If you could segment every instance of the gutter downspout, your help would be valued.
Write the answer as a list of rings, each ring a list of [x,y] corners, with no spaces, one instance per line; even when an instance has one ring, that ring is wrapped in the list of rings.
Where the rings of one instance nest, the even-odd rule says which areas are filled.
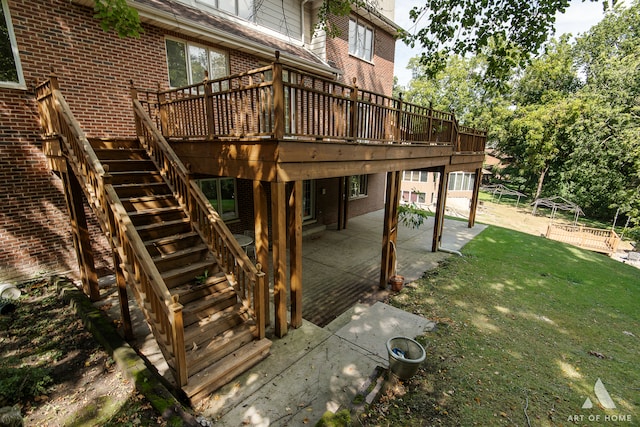
[[[460,251],[449,249],[443,248],[440,247],[439,249],[438,247],[438,251],[447,253],[452,254],[459,255],[457,256],[463,257],[462,253]]]
[[[304,8],[307,3],[312,0],[303,0],[301,3],[300,15],[301,17],[301,36],[302,46],[304,47],[306,46],[305,35],[306,31],[305,24],[305,19]]]

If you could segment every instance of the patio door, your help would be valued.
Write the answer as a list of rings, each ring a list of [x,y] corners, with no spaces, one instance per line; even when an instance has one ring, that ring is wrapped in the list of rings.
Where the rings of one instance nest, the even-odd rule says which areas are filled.
[[[315,204],[316,200],[315,189],[315,180],[304,180],[303,183],[302,220],[305,221],[309,221],[315,219]]]

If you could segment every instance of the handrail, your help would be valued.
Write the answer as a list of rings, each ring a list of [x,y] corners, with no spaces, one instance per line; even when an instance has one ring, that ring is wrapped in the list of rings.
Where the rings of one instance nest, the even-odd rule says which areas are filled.
[[[231,276],[231,281],[233,286],[256,323],[258,338],[264,338],[266,329],[265,308],[263,304],[266,293],[266,279],[259,263],[256,267],[237,242],[223,220],[211,205],[197,184],[190,178],[189,173],[147,113],[137,98],[137,94],[132,90],[133,109],[141,143],[146,147],[154,161],[177,195],[177,199],[190,214],[191,222],[215,255],[218,263],[226,274]]]
[[[156,124],[166,139],[279,139],[336,141],[375,144],[423,144],[452,146],[456,152],[483,152],[486,140],[486,132],[459,125],[453,112],[440,111],[358,88],[355,81],[351,85],[311,74],[295,68],[284,66],[277,60],[270,65],[246,72],[173,89],[158,91],[139,91],[141,102],[146,102],[148,115],[156,117]]]
[[[131,286],[158,342],[166,356],[172,356],[177,381],[184,386],[187,381],[186,356],[184,345],[184,331],[182,325],[182,306],[171,295],[114,189],[110,182],[110,176],[102,165],[58,88],[57,80],[54,75],[49,80],[37,86],[36,91],[41,117],[45,117],[45,132],[58,134],[69,165],[79,181],[103,231],[107,235],[113,249],[118,252],[127,281]]]

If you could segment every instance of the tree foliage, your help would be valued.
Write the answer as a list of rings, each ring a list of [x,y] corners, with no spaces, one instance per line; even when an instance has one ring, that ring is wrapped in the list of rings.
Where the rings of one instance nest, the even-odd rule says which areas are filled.
[[[99,19],[102,29],[107,32],[113,30],[121,37],[139,37],[140,33],[143,32],[138,13],[135,9],[129,6],[125,0],[96,0],[94,8],[95,18]]]

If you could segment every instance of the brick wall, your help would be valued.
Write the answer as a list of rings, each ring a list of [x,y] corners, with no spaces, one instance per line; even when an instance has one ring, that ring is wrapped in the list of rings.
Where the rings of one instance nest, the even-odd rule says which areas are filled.
[[[346,83],[351,84],[353,78],[357,78],[357,85],[361,88],[391,96],[392,94],[394,70],[395,39],[392,35],[372,25],[366,19],[358,18],[360,22],[370,24],[374,30],[374,56],[372,62],[365,61],[349,54],[349,16],[332,17],[332,21],[340,30],[340,35],[327,39],[327,59],[334,62],[336,67],[344,72],[343,78]]]

